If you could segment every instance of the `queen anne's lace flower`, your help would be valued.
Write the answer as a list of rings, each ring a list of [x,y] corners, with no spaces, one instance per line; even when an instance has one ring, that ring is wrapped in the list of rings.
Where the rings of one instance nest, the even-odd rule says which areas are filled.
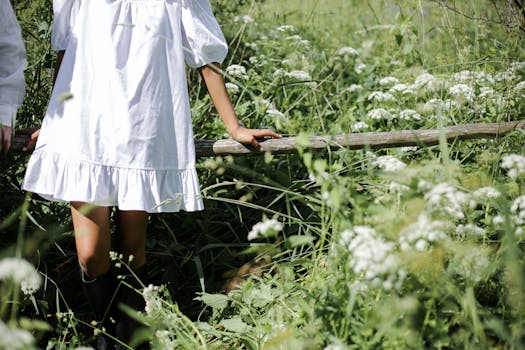
[[[424,213],[418,216],[418,221],[408,226],[401,231],[399,239],[399,242],[401,250],[406,251],[412,248],[419,251],[425,251],[433,244],[438,241],[442,240],[446,238],[445,229],[445,223],[441,221],[433,221]]]
[[[371,109],[367,114],[367,117],[373,120],[388,120],[392,118],[392,115],[386,110],[382,108]]]
[[[475,97],[475,94],[473,89],[469,86],[465,84],[458,84],[449,88],[449,93],[457,99],[460,100],[472,101]]]
[[[514,217],[515,220],[518,225],[522,225],[525,224],[525,195],[519,197],[514,200],[511,206],[511,214],[515,216]]]
[[[389,172],[393,172],[398,171],[405,168],[406,164],[395,157],[391,156],[379,156],[374,160],[373,164],[379,168],[385,171]]]
[[[278,221],[274,219],[270,219],[258,223],[254,225],[248,235],[247,239],[252,240],[256,239],[260,237],[267,237],[275,235],[283,229],[283,224]]]
[[[229,66],[226,69],[226,74],[230,76],[239,78],[244,80],[248,80],[249,78],[245,67],[241,65],[234,64]]]
[[[394,85],[399,83],[399,79],[396,78],[396,77],[388,76],[390,77],[385,77],[380,79],[379,81],[379,85],[383,86],[387,86]]]
[[[340,243],[348,249],[352,256],[350,265],[356,274],[363,274],[365,278],[370,280],[383,274],[390,272],[396,268],[398,263],[397,259],[392,254],[395,247],[394,242],[388,242],[381,239],[373,228],[366,226],[354,226],[353,229],[342,231]]]
[[[406,109],[402,111],[401,111],[399,115],[399,118],[406,121],[417,121],[421,120],[421,115],[414,110],[410,109]]]
[[[35,349],[34,342],[35,342],[34,338],[32,334],[25,330],[16,328],[11,328],[4,324],[2,320],[0,320],[0,349],[19,350],[28,350]]]
[[[507,171],[508,176],[514,179],[518,178],[525,173],[525,156],[520,155],[516,154],[510,154],[502,157],[501,167]]]
[[[424,197],[427,202],[427,210],[432,213],[436,212],[451,216],[457,219],[463,219],[465,216],[463,209],[469,198],[466,193],[459,191],[454,187],[447,183],[442,183],[433,187],[429,192],[424,195]]]
[[[368,100],[371,101],[381,102],[394,101],[395,99],[393,95],[391,93],[378,91],[373,91],[375,92],[370,93],[368,97]]]
[[[351,125],[351,131],[353,132],[357,132],[368,129],[369,127],[369,126],[366,122],[360,121],[356,122]]]
[[[5,258],[0,261],[0,280],[10,280],[19,285],[24,294],[29,295],[33,293],[40,288],[42,282],[42,278],[34,266],[24,259],[12,258]]]
[[[230,82],[226,82],[225,85],[229,93],[233,94],[237,94],[241,91],[240,90],[239,86],[235,84]]]
[[[337,55],[343,56],[345,55],[352,56],[356,56],[359,54],[357,50],[351,47],[342,47],[337,51]]]
[[[416,78],[414,83],[413,86],[416,90],[428,91],[432,91],[436,90],[439,86],[439,82],[433,75],[426,72],[420,75]]]

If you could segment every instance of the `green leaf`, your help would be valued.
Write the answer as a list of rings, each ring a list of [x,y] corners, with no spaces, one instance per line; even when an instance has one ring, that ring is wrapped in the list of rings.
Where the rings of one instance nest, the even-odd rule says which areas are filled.
[[[312,245],[315,238],[313,236],[305,235],[293,235],[286,238],[286,244],[289,248],[293,248],[305,245]]]
[[[244,333],[250,330],[251,326],[243,322],[241,318],[237,317],[233,317],[235,318],[227,319],[223,319],[220,323],[223,327],[229,331],[239,333]]]
[[[217,310],[222,310],[226,308],[228,306],[229,300],[228,296],[223,294],[218,294],[202,293],[200,297],[196,297],[195,300],[199,300],[201,301],[208,306],[209,306]]]

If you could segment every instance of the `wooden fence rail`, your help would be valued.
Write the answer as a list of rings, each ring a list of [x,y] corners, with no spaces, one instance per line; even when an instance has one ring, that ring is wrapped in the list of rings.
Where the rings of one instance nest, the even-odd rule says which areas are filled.
[[[408,146],[424,146],[435,145],[439,143],[441,132],[447,141],[488,138],[494,138],[518,129],[525,129],[525,120],[496,123],[477,123],[458,125],[446,127],[441,130],[437,129],[421,130],[408,130],[385,132],[376,132],[356,133],[333,136],[309,136],[309,150],[316,152],[325,151],[329,149],[334,150],[345,148],[350,149],[359,149],[368,148],[375,149]],[[261,153],[244,145],[232,140],[195,140],[197,157],[202,157],[218,155],[256,155]],[[293,137],[284,137],[280,139],[269,139],[261,142],[264,151],[276,154],[297,153],[297,139]],[[26,135],[16,135],[13,141],[13,149],[20,150],[26,139]]]

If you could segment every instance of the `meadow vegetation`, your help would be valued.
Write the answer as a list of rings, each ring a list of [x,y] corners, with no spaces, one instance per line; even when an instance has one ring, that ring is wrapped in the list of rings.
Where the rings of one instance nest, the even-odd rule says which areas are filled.
[[[313,153],[308,150],[308,136],[413,129],[431,129],[474,122],[501,122],[525,119],[525,35],[521,13],[507,1],[349,0],[216,0],[211,2],[230,44],[230,53],[223,66],[234,105],[242,122],[249,127],[269,127],[286,136],[298,136],[298,154],[251,157],[210,157],[197,160],[206,208],[205,212],[154,215],[151,219],[148,253],[152,282],[143,291],[147,309],[138,316],[150,327],[135,338],[151,340],[153,349],[489,349],[524,349],[525,340],[525,131],[518,129],[499,138],[380,150],[341,150]],[[89,345],[95,330],[77,285],[78,272],[68,208],[19,191],[28,155],[12,154],[1,162],[0,241],[0,349],[73,349]],[[51,12],[50,0],[17,0],[16,5],[28,51],[28,93],[20,114],[19,128],[38,125],[49,96],[54,55],[49,44]],[[196,71],[188,71],[195,138],[211,139],[227,137]]]

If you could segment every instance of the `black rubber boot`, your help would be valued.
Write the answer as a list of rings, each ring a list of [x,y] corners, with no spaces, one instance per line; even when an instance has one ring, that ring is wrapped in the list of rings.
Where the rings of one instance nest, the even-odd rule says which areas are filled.
[[[145,302],[141,292],[146,284],[147,276],[147,269],[145,265],[133,271],[135,276],[127,271],[129,273],[121,273],[122,278],[119,277],[120,284],[118,289],[117,296],[118,309],[117,316],[116,335],[118,339],[126,344],[128,344],[137,330],[144,326],[143,324],[128,315],[125,311],[121,310],[121,304],[127,306],[136,311],[144,311],[145,306]],[[150,348],[147,342],[135,348],[136,349],[144,350]],[[121,345],[117,344],[117,349],[125,349]]]
[[[81,276],[81,280],[82,288],[86,296],[97,323],[97,328],[102,328],[113,337],[115,333],[115,324],[110,321],[110,311],[112,308],[112,301],[115,291],[115,286],[113,273],[111,269],[106,273],[94,279],[89,279],[87,275],[80,268]],[[99,333],[96,339],[96,350],[102,350],[115,349],[115,342],[105,334]]]

